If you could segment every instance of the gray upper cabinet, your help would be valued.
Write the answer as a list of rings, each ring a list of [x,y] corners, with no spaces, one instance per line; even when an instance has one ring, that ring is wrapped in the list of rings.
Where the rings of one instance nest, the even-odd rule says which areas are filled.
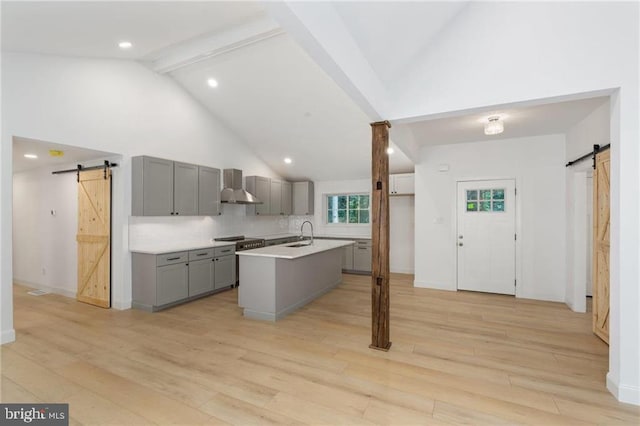
[[[220,193],[221,189],[220,184],[220,179],[221,173],[219,169],[200,166],[198,168],[198,215],[203,216],[216,216],[221,214]]]
[[[310,215],[314,213],[314,187],[313,182],[307,181],[303,182],[293,182],[293,215]]]
[[[292,198],[292,184],[283,180],[281,188],[281,214],[286,215],[290,215],[293,213]]]
[[[132,157],[132,216],[164,216],[175,215],[186,216],[207,215],[212,216],[221,214],[220,201],[220,170],[212,168],[146,156]]]
[[[142,216],[164,216],[173,214],[173,192],[174,194],[173,161],[150,157],[132,157],[132,168],[133,172],[132,179],[132,214]]]
[[[189,215],[193,216],[198,214],[198,166],[184,163],[174,162],[174,215]]]
[[[314,197],[313,182],[298,182],[294,183],[257,176],[246,176],[246,189],[264,203],[257,205],[249,205],[246,207],[247,215],[289,215],[293,214],[304,215],[308,215],[313,214]]]
[[[258,200],[262,202],[262,204],[247,205],[246,210],[248,215],[270,215],[270,205],[271,179],[259,176],[246,176],[246,190],[257,197]]]
[[[277,180],[270,180],[270,215],[280,215],[282,212],[281,195],[282,182]]]

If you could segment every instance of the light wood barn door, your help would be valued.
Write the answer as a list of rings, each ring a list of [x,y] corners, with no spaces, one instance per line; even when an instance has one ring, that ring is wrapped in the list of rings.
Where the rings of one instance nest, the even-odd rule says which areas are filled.
[[[609,293],[610,285],[609,281],[610,223],[610,150],[597,154],[596,161],[596,167],[593,179],[593,203],[594,207],[593,218],[593,274],[592,278],[593,284],[593,332],[604,341],[609,344]]]
[[[78,186],[78,231],[77,235],[78,251],[78,278],[77,299],[82,302],[106,308],[110,307],[111,286],[110,281],[110,236],[111,196],[111,175],[110,170],[105,171],[101,169],[80,172]]]

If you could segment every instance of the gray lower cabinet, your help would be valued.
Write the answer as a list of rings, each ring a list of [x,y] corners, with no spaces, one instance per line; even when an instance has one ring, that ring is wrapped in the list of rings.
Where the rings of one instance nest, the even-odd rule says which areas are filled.
[[[189,251],[189,297],[201,295],[210,292],[214,290],[215,268],[214,255],[215,257],[215,248],[206,248],[202,249]]]
[[[155,305],[159,306],[169,304],[187,298],[189,294],[188,282],[189,278],[189,267],[185,262],[179,264],[175,264],[157,267],[157,288]]]
[[[219,289],[235,285],[235,254],[232,255],[222,256],[215,258],[215,273],[214,283],[215,289]]]
[[[218,289],[231,288],[235,283],[235,245],[156,255],[155,254],[137,253],[132,253],[132,267],[133,307],[150,311],[155,311],[210,294]]]
[[[343,271],[350,272],[368,274],[372,272],[372,249],[371,240],[365,239],[356,240],[354,245],[345,247],[343,254],[343,262],[342,267]]]
[[[358,240],[353,247],[353,270],[361,272],[371,272],[372,268],[372,247],[370,241],[366,242],[363,240]]]

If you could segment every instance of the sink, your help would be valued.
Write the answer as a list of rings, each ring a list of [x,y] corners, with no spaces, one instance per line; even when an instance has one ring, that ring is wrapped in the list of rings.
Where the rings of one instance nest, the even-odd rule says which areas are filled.
[[[288,245],[285,247],[297,248],[310,246],[312,244],[308,243],[295,243],[297,244]]]

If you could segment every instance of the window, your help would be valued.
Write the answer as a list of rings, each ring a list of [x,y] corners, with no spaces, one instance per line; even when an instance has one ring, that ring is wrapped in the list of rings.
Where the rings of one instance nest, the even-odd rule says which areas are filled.
[[[369,201],[369,194],[332,194],[326,196],[327,204],[327,224],[370,224]]]
[[[466,190],[466,212],[505,212],[505,189],[479,189],[475,190]]]

